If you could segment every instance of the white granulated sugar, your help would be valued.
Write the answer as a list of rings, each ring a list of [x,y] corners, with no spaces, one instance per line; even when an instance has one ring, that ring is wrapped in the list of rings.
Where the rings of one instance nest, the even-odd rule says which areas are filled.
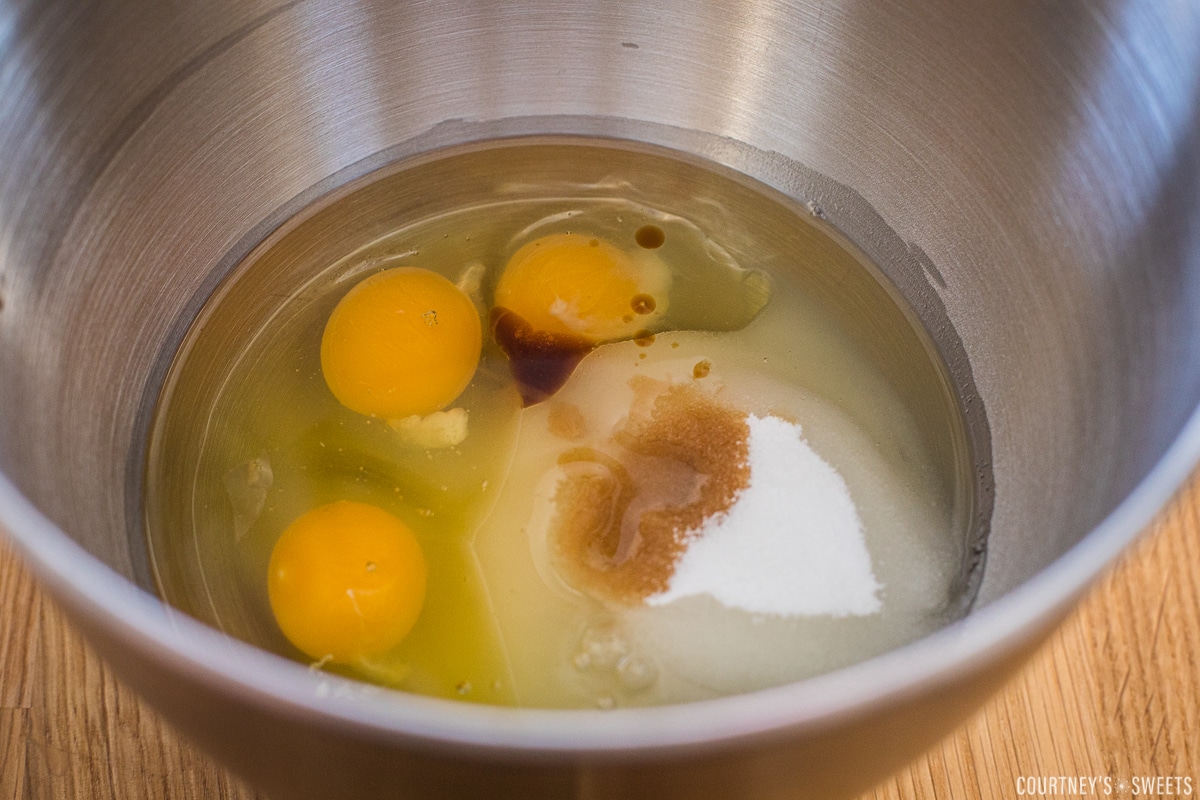
[[[691,535],[691,542],[678,562],[667,590],[646,599],[649,605],[662,605],[688,596],[709,595],[725,606],[754,613],[785,616],[826,615],[837,617],[869,615],[880,611],[879,586],[874,574],[857,512],[843,478],[803,440],[799,426],[773,416],[760,417],[749,415],[748,459],[750,471],[749,483],[726,513],[711,517]]]

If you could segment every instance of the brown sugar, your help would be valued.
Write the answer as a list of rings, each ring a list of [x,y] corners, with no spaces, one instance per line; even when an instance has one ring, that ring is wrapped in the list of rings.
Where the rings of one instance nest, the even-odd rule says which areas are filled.
[[[554,499],[556,510],[550,532],[561,571],[576,588],[604,599],[633,604],[666,590],[691,532],[698,530],[707,518],[726,511],[749,482],[748,451],[749,431],[744,413],[723,406],[692,384],[666,385],[648,378],[634,378],[635,409],[613,435],[613,455],[590,448],[577,448],[559,458],[563,472]]]
[[[554,437],[568,441],[579,441],[587,435],[587,422],[582,411],[574,403],[557,403],[550,410],[547,417],[548,430]]]

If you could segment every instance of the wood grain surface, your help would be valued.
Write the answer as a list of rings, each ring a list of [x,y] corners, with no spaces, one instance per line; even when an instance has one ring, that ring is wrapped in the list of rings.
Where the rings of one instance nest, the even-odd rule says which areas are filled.
[[[1034,660],[996,697],[969,722],[911,766],[864,796],[862,800],[929,798],[1008,798],[1024,796],[1087,797],[1093,792],[1029,792],[1028,779],[1063,776],[1108,777],[1112,796],[1162,797],[1200,795],[1200,476],[1199,472],[1134,549],[1097,586]],[[0,800],[171,798],[261,798],[178,737],[156,715],[116,681],[42,593],[0,537]],[[1156,783],[1149,792],[1141,778],[1190,778],[1190,783]],[[1105,784],[1098,784],[1094,795],[1105,796]]]

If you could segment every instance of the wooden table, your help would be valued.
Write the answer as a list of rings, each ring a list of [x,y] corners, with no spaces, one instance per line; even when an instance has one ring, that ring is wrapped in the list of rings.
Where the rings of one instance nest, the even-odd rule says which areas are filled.
[[[1018,779],[1058,776],[1110,776],[1113,797],[1141,796],[1119,784],[1135,777],[1189,777],[1191,794],[1200,797],[1200,471],[1144,538],[1099,584],[1054,637],[1010,685],[967,724],[902,773],[885,782],[861,800],[908,798],[1010,798],[1020,796]],[[0,540],[0,800],[171,798],[256,798],[255,794],[170,731],[156,714],[120,685],[74,632]],[[1067,791],[1040,796],[1079,797]]]

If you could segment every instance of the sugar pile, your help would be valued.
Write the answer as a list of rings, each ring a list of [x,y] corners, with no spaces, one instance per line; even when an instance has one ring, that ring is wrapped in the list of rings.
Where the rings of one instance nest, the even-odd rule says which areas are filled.
[[[858,514],[843,478],[805,442],[800,426],[774,416],[747,415],[750,480],[729,509],[708,519],[699,529],[690,533],[688,546],[677,562],[667,590],[646,598],[649,605],[662,605],[685,597],[707,594],[725,606],[756,613],[785,616],[809,615],[864,616],[880,611],[879,586],[874,574]]]
[[[521,703],[567,707],[592,706],[602,697],[624,706],[687,702],[778,685],[838,668],[906,643],[947,623],[962,554],[937,474],[919,447],[913,421],[888,387],[870,383],[861,405],[835,406],[826,397],[845,395],[838,383],[825,394],[765,372],[759,353],[797,333],[782,326],[749,343],[699,334],[662,334],[647,348],[634,342],[606,345],[591,353],[558,396],[523,411],[511,466],[488,518],[476,534],[475,547]],[[649,688],[631,690],[617,668],[625,657],[625,666],[651,664],[657,677]],[[594,630],[613,632],[618,645],[597,656]],[[833,377],[843,380],[844,360],[829,362]]]

